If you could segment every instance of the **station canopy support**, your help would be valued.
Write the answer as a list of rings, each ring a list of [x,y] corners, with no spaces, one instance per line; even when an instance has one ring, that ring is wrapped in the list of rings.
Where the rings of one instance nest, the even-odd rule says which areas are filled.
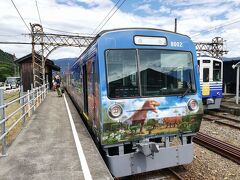
[[[236,83],[236,104],[239,104],[239,73],[240,69],[239,71],[240,67],[240,62],[239,62],[231,67],[234,69],[237,68]]]
[[[224,42],[223,38],[219,37],[216,37],[212,39],[212,42],[195,42],[196,50],[199,55],[208,55],[212,57],[222,59],[222,57],[223,55],[228,53],[228,52],[224,47]]]
[[[37,87],[42,85],[45,84],[45,64],[46,60],[50,54],[52,52],[58,48],[60,47],[69,46],[82,48],[86,47],[92,42],[95,37],[91,36],[70,35],[62,34],[50,34],[44,33],[42,25],[38,24],[30,24],[31,25],[32,49],[32,53],[33,75],[33,81],[34,87]]]

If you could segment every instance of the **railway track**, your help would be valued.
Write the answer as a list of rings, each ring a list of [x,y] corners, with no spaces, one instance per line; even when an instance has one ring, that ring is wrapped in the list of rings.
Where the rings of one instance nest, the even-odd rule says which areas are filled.
[[[183,180],[183,179],[176,171],[171,168],[168,168],[164,169],[148,172],[134,175],[120,178],[115,178],[115,180],[149,180],[147,179],[156,180]]]
[[[199,131],[195,137],[194,136],[193,142],[194,142],[204,147],[205,147],[210,150],[227,158],[237,163],[238,164],[240,164],[240,148],[237,147],[212,137],[200,132]]]
[[[231,117],[227,117],[227,113],[226,115],[222,115],[225,113],[220,114],[219,112],[219,114],[211,113],[206,113],[208,114],[204,114],[203,119],[210,121],[212,121],[218,124],[224,125],[233,128],[240,130],[240,120],[235,115],[235,117],[232,115],[228,115]]]

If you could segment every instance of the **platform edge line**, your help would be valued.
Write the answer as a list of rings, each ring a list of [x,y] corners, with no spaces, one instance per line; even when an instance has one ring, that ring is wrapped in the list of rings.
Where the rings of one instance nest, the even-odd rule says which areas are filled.
[[[70,109],[69,108],[68,103],[66,99],[65,94],[63,94],[64,99],[68,114],[70,123],[71,125],[72,131],[74,138],[74,139],[76,146],[80,162],[83,171],[84,177],[87,180],[92,180],[92,176],[91,176],[90,172],[85,156],[80,142],[79,137],[77,133],[76,128],[74,124]]]

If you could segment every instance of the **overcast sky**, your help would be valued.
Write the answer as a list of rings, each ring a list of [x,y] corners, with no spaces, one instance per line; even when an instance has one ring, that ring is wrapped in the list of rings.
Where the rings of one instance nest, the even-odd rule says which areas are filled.
[[[185,34],[191,37],[194,42],[211,42],[212,38],[218,36],[223,37],[226,42],[226,47],[229,52],[225,57],[233,57],[240,56],[240,0],[141,0],[126,0],[118,11],[112,17],[103,28],[104,29],[131,27],[143,27],[164,29],[174,31],[174,18],[178,18],[178,32]],[[41,19],[45,32],[54,33],[59,33],[49,29],[53,29],[83,34],[91,34],[103,19],[119,0],[37,0]],[[24,34],[30,33],[24,24],[10,0],[1,0],[0,5],[0,41],[10,41],[31,42],[30,36]],[[28,25],[31,23],[39,23],[39,19],[36,6],[36,0],[13,0],[22,16]],[[31,45],[10,45],[0,44],[0,49],[13,54],[14,53],[19,58],[31,52]],[[69,48],[60,48],[52,53],[50,58],[78,57],[83,49],[67,47]],[[125,0],[120,0],[119,5],[120,3]],[[212,30],[207,32],[205,30]]]

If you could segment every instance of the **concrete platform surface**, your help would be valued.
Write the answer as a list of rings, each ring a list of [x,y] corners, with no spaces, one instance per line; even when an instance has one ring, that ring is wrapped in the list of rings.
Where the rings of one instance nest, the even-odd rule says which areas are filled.
[[[55,92],[50,92],[45,100],[39,107],[10,147],[7,152],[9,156],[0,158],[0,179],[3,180],[49,180],[76,180],[83,180],[84,178],[83,172],[78,155],[71,128],[67,111],[63,97],[59,98]],[[112,179],[112,177],[108,170],[88,132],[85,127],[70,99],[66,96],[83,150],[92,178],[101,180]]]
[[[237,105],[236,102],[236,98],[234,94],[228,94],[230,95],[225,95],[223,99],[222,98],[221,106],[221,110],[238,116],[240,115],[240,101]]]

